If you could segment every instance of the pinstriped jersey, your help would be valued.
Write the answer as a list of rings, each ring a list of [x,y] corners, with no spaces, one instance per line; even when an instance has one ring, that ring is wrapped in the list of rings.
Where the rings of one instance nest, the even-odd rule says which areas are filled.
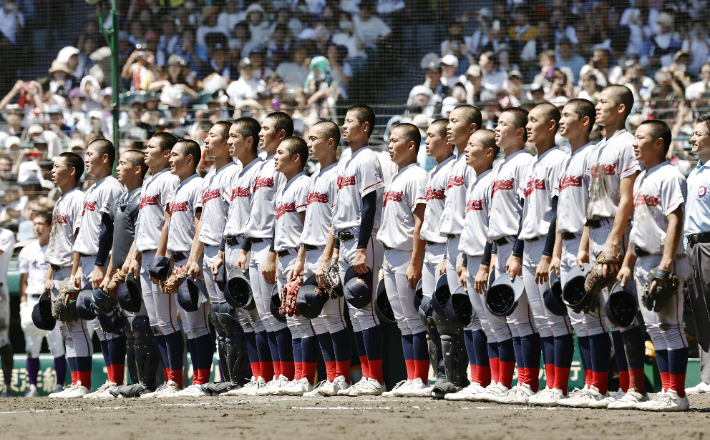
[[[552,198],[558,195],[558,183],[561,170],[567,155],[556,147],[554,147],[538,156],[529,164],[526,177],[520,183],[520,189],[524,196],[524,205],[522,213],[523,219],[521,232],[519,238],[528,239],[547,235],[553,218],[552,207]]]
[[[245,235],[250,216],[253,198],[252,185],[254,176],[258,171],[264,160],[258,157],[242,168],[240,172],[232,175],[232,179],[227,188],[229,203],[228,217],[223,232],[223,237]]]
[[[258,170],[255,174],[251,187],[252,195],[252,208],[250,212],[250,219],[246,231],[246,235],[252,238],[273,238],[274,233],[275,203],[275,197],[279,189],[285,185],[286,179],[282,173],[275,171],[275,165],[274,154],[263,162]]]
[[[465,154],[460,154],[452,164],[449,170],[449,174],[446,185],[445,196],[445,202],[440,223],[440,234],[445,237],[447,234],[460,235],[464,228],[465,204],[467,190],[471,183],[475,181],[476,177],[475,170],[466,164],[465,158]]]

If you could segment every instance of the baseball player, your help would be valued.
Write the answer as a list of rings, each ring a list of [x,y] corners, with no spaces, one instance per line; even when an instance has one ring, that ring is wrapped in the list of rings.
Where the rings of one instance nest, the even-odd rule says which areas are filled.
[[[332,121],[320,121],[308,131],[307,142],[310,157],[319,162],[320,168],[311,176],[308,191],[306,212],[298,257],[292,271],[292,276],[304,275],[306,278],[315,274],[319,266],[332,224],[332,212],[337,190],[336,182],[337,164],[336,154],[340,139],[340,128]],[[350,338],[343,315],[344,298],[340,297],[336,299],[329,298],[324,305],[321,314],[311,322],[319,343],[326,368],[326,379],[320,382],[313,391],[303,394],[311,397],[337,395],[338,391],[348,389],[350,381],[350,367],[351,345]],[[334,255],[338,252],[337,246]]]
[[[278,321],[270,312],[271,293],[276,280],[277,263],[276,254],[270,251],[274,233],[275,201],[276,194],[286,182],[285,176],[275,170],[275,153],[281,142],[293,134],[293,120],[284,112],[276,112],[268,115],[262,124],[259,134],[262,150],[267,154],[267,158],[255,173],[252,185],[252,207],[246,229],[248,243],[251,247],[251,258],[249,268],[252,289],[259,317],[266,330],[273,368],[269,368],[268,361],[264,361],[267,365],[262,364],[262,375],[273,370],[273,378],[263,378],[269,380],[265,387],[260,387],[258,393],[267,394],[279,389],[293,379],[294,369],[291,335],[286,324]]]
[[[214,169],[209,172],[202,181],[201,199],[202,211],[202,226],[196,239],[204,246],[203,268],[197,267],[193,264],[186,267],[189,276],[198,276],[201,270],[205,275],[205,286],[210,297],[211,306],[210,317],[217,334],[217,347],[224,381],[237,383],[240,370],[234,370],[235,362],[244,348],[242,331],[233,308],[226,303],[223,290],[219,289],[212,273],[211,268],[217,257],[227,217],[230,202],[227,188],[233,177],[241,171],[242,165],[232,159],[227,144],[231,123],[220,121],[211,128],[205,140],[205,155],[213,157],[215,162]],[[206,394],[200,386],[190,386],[178,393],[179,396],[200,396]],[[223,325],[231,320],[231,324]]]
[[[343,281],[347,269],[352,266],[358,274],[367,273],[368,268],[372,269],[373,278],[372,282],[374,299],[376,288],[375,277],[379,272],[383,256],[383,246],[374,239],[380,224],[384,185],[380,163],[368,144],[375,122],[375,115],[370,107],[363,105],[355,105],[348,109],[343,126],[343,139],[349,143],[353,154],[345,160],[339,161],[337,172],[337,193],[333,216],[333,234],[330,234],[319,268],[321,274],[332,256],[336,235],[340,243],[340,249],[338,254],[340,277]],[[363,309],[356,309],[348,304],[350,318],[354,333],[354,337],[362,368],[362,380],[346,390],[340,390],[337,395],[380,395],[384,390],[382,370],[382,330],[375,312],[373,299],[369,305]]]
[[[115,272],[120,269],[122,274],[126,274],[130,265],[131,251],[135,236],[135,224],[140,210],[142,185],[148,168],[144,160],[145,153],[140,150],[128,150],[121,155],[116,170],[118,181],[125,186],[125,191],[119,196],[109,212],[114,224],[113,247],[101,289],[106,292]],[[139,312],[122,311],[121,323],[126,339],[127,366],[132,384],[139,384],[150,391],[155,390],[155,383],[158,360],[158,348],[154,341],[145,301],[141,301]],[[105,398],[114,397],[110,389],[102,393],[93,393],[84,397]],[[120,293],[128,288],[126,284],[121,284],[118,288]]]
[[[605,136],[590,153],[587,171],[590,177],[589,200],[587,208],[585,229],[589,229],[589,261],[596,261],[600,255],[605,261],[596,267],[603,273],[617,273],[628,245],[629,221],[633,208],[633,185],[641,167],[635,158],[632,144],[633,136],[625,130],[625,122],[633,104],[633,94],[626,86],[614,85],[603,90],[596,106],[596,123],[604,126]],[[607,407],[617,400],[622,399],[627,402],[638,402],[646,400],[643,366],[645,348],[641,328],[635,323],[625,330],[606,322],[612,333],[612,339],[620,380],[620,390],[609,396],[592,396],[587,407]],[[608,297],[609,289],[600,291],[599,301],[602,311]]]
[[[636,159],[643,163],[645,170],[640,173],[634,184],[634,219],[629,241],[630,249],[618,274],[618,279],[624,284],[635,279],[640,308],[647,331],[653,343],[663,389],[649,402],[620,401],[610,404],[609,408],[626,409],[634,408],[657,411],[685,411],[690,407],[685,392],[685,379],[688,360],[688,346],[682,322],[683,298],[683,284],[690,274],[691,269],[683,243],[683,213],[687,192],[686,179],[666,158],[672,139],[670,127],[664,121],[648,120],[641,123],[634,135],[633,145]],[[653,306],[649,300],[652,295],[664,295],[660,292],[663,287],[671,290]],[[670,286],[670,280],[665,280],[659,272],[676,275],[675,285]]]
[[[171,389],[182,388],[184,343],[177,317],[177,304],[175,296],[164,293],[160,284],[151,281],[148,269],[155,258],[160,243],[166,244],[168,229],[164,227],[167,216],[166,208],[172,194],[179,184],[179,178],[171,173],[169,161],[172,148],[178,140],[172,133],[162,132],[153,135],[146,143],[144,162],[151,169],[151,177],[145,180],[141,189],[141,197],[138,215],[135,226],[135,237],[133,247],[133,256],[129,263],[129,268],[140,280],[143,293],[143,299],[162,365],[165,381],[152,393],[145,393],[140,396],[145,398],[161,395],[170,380],[177,385]],[[163,248],[161,254],[166,253]]]
[[[445,400],[474,400],[475,396],[486,391],[485,387],[497,386],[502,379],[501,371],[506,367],[512,370],[514,363],[512,336],[505,319],[491,314],[485,306],[483,298],[487,285],[490,261],[484,261],[484,256],[492,246],[487,240],[493,171],[493,163],[499,152],[499,148],[495,142],[495,132],[488,130],[477,130],[469,139],[465,152],[466,163],[474,168],[477,178],[469,187],[467,193],[465,222],[458,249],[466,257],[465,269],[462,274],[461,284],[465,285],[478,319],[472,327],[472,340],[467,341],[467,350],[475,352],[469,354],[471,365],[471,384],[457,393],[447,394]],[[475,282],[480,273],[483,283]],[[505,382],[504,386],[510,389],[511,383]],[[512,380],[512,375],[508,375],[506,380]]]
[[[1,397],[11,397],[11,391],[10,387],[14,363],[12,346],[9,337],[10,313],[10,304],[9,293],[7,285],[7,273],[8,267],[12,254],[15,242],[14,234],[8,229],[0,228],[0,363],[3,373],[4,388]]]
[[[60,290],[68,284],[71,275],[74,256],[72,251],[78,232],[85,195],[79,188],[78,184],[84,171],[84,163],[80,156],[65,151],[55,160],[52,171],[52,181],[62,192],[53,209],[51,230],[49,242],[45,255],[45,262],[49,264],[44,289],[51,292],[52,298],[56,298]],[[91,372],[93,349],[89,332],[84,320],[78,320],[69,322],[58,321],[58,326],[64,340],[67,360],[73,384],[61,391],[50,394],[49,397],[64,398],[79,398],[88,393],[91,386]]]
[[[164,248],[170,257],[175,268],[184,267],[185,271],[196,280],[203,279],[201,272],[204,245],[194,238],[199,236],[202,224],[202,196],[203,180],[196,172],[201,156],[200,146],[193,140],[180,140],[173,147],[170,154],[170,171],[180,179],[180,183],[169,196],[169,201],[166,208],[167,215],[165,221],[168,231],[166,244],[160,243],[155,255],[160,257]],[[214,344],[208,321],[209,302],[200,303],[197,311],[189,312],[177,304],[181,319],[182,328],[186,336],[193,366],[193,383],[189,386],[194,387],[210,382],[210,376],[214,351]],[[164,391],[157,397],[176,397],[180,391],[178,382],[169,379]]]
[[[588,255],[588,237],[583,236],[586,217],[586,210],[589,198],[589,177],[586,173],[588,157],[594,146],[588,139],[594,125],[596,114],[593,103],[583,99],[573,99],[568,102],[561,111],[559,134],[570,141],[571,153],[562,166],[558,185],[557,234],[551,266],[559,275],[562,287],[566,284],[570,270],[577,264],[577,257],[581,251],[583,261]],[[599,309],[588,313],[576,313],[568,308],[570,322],[575,331],[585,377],[585,384],[580,393],[586,394],[589,387],[595,387],[597,392],[604,395],[607,391],[610,350],[610,341]],[[563,398],[559,393],[565,393],[567,389],[558,389],[548,400],[552,405],[555,398],[561,405],[586,406],[587,399],[576,399],[577,395],[570,394],[568,398]]]
[[[439,269],[446,254],[447,237],[440,235],[441,218],[445,202],[445,194],[450,167],[456,162],[456,157],[453,153],[454,144],[448,141],[447,131],[448,119],[437,119],[427,128],[425,143],[427,150],[427,155],[435,159],[437,165],[428,173],[426,187],[426,208],[421,229],[421,236],[426,242],[422,273],[422,293],[429,298],[433,295],[439,273]],[[426,319],[427,337],[427,342],[431,365],[436,372],[437,378],[443,380],[445,375],[440,338],[437,330],[430,316]],[[419,393],[422,396],[429,396],[432,388],[428,386]]]
[[[305,141],[297,137],[286,137],[278,147],[274,159],[276,172],[283,174],[287,183],[278,189],[275,200],[274,237],[270,252],[278,256],[277,277],[277,285],[280,293],[288,283],[293,286],[300,286],[301,278],[291,274],[298,255],[306,212],[309,178],[303,171],[308,159],[308,149]],[[286,316],[288,328],[291,334],[294,363],[294,375],[291,384],[285,384],[279,389],[274,388],[273,394],[301,395],[312,390],[315,377],[318,355],[318,340],[309,319],[290,313]]]
[[[77,291],[87,288],[98,288],[103,281],[105,274],[104,270],[112,244],[113,236],[113,221],[109,214],[110,209],[123,191],[123,187],[112,174],[112,169],[115,158],[115,149],[112,143],[106,140],[94,140],[88,146],[85,157],[86,172],[97,180],[86,192],[79,231],[74,244],[74,258],[70,283]],[[105,392],[109,387],[123,384],[126,350],[125,336],[120,330],[116,332],[105,330],[100,322],[103,318],[92,320],[94,331],[98,334],[108,375],[107,382],[97,389],[97,393]]]
[[[383,267],[385,287],[401,336],[408,379],[399,383],[383,396],[405,396],[421,391],[428,381],[429,362],[425,328],[417,310],[414,306],[414,297],[416,286],[421,277],[422,260],[426,242],[420,238],[420,232],[426,206],[425,193],[427,174],[417,163],[417,156],[421,140],[421,134],[416,126],[404,123],[397,126],[390,132],[389,151],[392,160],[398,167],[398,171],[387,182],[383,198],[382,223],[377,235],[377,240],[384,244],[385,251]]]
[[[43,212],[36,212],[33,218],[33,228],[36,240],[24,247],[18,256],[18,270],[20,274],[20,311],[21,325],[25,335],[25,347],[27,354],[27,360],[26,365],[29,384],[24,397],[35,397],[39,395],[37,388],[37,378],[39,370],[39,355],[43,338],[47,339],[48,346],[53,357],[57,381],[55,392],[61,391],[64,387],[66,372],[66,362],[64,344],[60,330],[58,325],[50,332],[37,329],[33,323],[31,314],[43,291],[49,266],[45,261],[45,256],[49,242],[51,223],[51,214]]]
[[[548,103],[542,103],[535,106],[529,113],[527,126],[528,142],[534,145],[537,151],[537,157],[530,165],[519,187],[524,200],[521,231],[518,238],[524,241],[524,251],[522,261],[524,283],[527,296],[540,337],[547,387],[535,396],[529,396],[529,403],[534,404],[550,404],[550,396],[558,397],[556,390],[566,394],[574,349],[571,328],[568,318],[555,315],[546,308],[543,296],[545,291],[549,286],[549,273],[551,260],[556,238],[556,218],[559,175],[567,155],[555,146],[555,136],[559,127],[560,113],[556,106]],[[533,383],[537,382],[537,377],[530,377]]]
[[[519,187],[525,178],[527,170],[534,158],[524,148],[527,137],[526,129],[528,112],[519,108],[510,108],[501,112],[495,132],[496,145],[504,151],[504,159],[493,171],[489,216],[488,240],[497,246],[497,263],[495,269],[496,278],[506,274],[512,278],[521,275],[520,258],[522,258],[524,241],[518,239],[522,220],[522,207]],[[532,313],[525,292],[518,300],[516,310],[506,319],[513,336],[513,348],[518,369],[518,385],[510,390],[507,385],[512,381],[513,366],[507,361],[499,360],[499,383],[491,387],[476,397],[482,400],[513,402],[527,401],[528,397],[537,391],[537,380],[539,368],[540,346],[539,335],[532,320]],[[508,351],[505,345],[499,352],[499,356]],[[519,394],[519,388],[525,388]],[[490,259],[486,254],[484,260]]]
[[[258,151],[260,124],[254,118],[240,118],[233,123],[230,129],[227,143],[232,157],[237,159],[243,166],[239,173],[234,175],[227,188],[230,200],[228,215],[223,234],[223,250],[220,250],[211,271],[215,274],[221,264],[225,264],[225,273],[229,273],[236,265],[245,273],[250,256],[249,250],[250,242],[246,240],[246,231],[253,203],[253,183],[263,161],[258,155]],[[239,309],[236,313],[243,330],[247,348],[247,353],[252,372],[252,377],[249,383],[240,388],[227,391],[224,395],[237,395],[251,393],[266,385],[265,377],[273,378],[273,366],[266,331],[255,308],[250,311]],[[241,262],[236,261],[241,257]]]

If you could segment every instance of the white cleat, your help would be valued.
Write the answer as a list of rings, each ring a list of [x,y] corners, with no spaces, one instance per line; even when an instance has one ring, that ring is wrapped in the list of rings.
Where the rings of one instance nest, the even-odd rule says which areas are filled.
[[[307,393],[313,390],[314,388],[306,377],[301,379],[292,381],[288,385],[284,387],[279,390],[279,395],[302,396]]]
[[[506,395],[511,390],[498,382],[498,384],[492,383],[481,393],[477,394],[473,397],[474,401],[498,402],[498,400]]]
[[[344,392],[349,390],[350,386],[350,384],[348,383],[343,375],[339,375],[341,376],[336,377],[333,382],[333,393],[330,395],[333,396],[340,395],[340,391]]]
[[[567,398],[575,398],[579,396],[584,391],[589,389],[589,385],[587,384],[586,383],[582,389],[576,388],[568,393]]]
[[[701,381],[699,384],[693,387],[687,388],[685,389],[685,393],[688,394],[697,394],[710,393],[710,384],[707,384]]]
[[[407,391],[406,397],[410,397],[419,396],[423,390],[427,389],[429,386],[425,385],[421,378],[416,378],[412,380],[409,388]]]
[[[117,384],[111,381],[106,381],[103,385],[93,392],[90,393],[83,396],[84,399],[101,399],[114,398],[110,391],[113,388],[117,386]]]
[[[458,392],[454,393],[447,393],[444,397],[445,400],[456,401],[473,401],[475,396],[485,392],[487,388],[483,388],[480,384],[476,383],[471,383],[468,387],[464,388]]]
[[[275,379],[269,382],[264,388],[260,388],[256,393],[257,396],[278,395],[281,389],[288,385],[290,382],[286,376],[280,375],[278,379]]]
[[[412,380],[402,380],[395,385],[390,391],[386,391],[382,393],[382,397],[403,397],[411,385]]]
[[[595,386],[589,386],[588,388],[582,389],[576,397],[570,397],[558,400],[558,405],[561,406],[577,408],[588,408],[592,404],[609,397],[608,391],[603,396]]]
[[[169,397],[199,397],[208,395],[203,391],[202,385],[193,384],[177,392]]]
[[[530,397],[532,397],[535,393],[531,389],[529,384],[520,384],[509,391],[506,396],[501,397],[498,401],[499,403],[508,404],[527,404]]]
[[[333,388],[333,382],[326,380],[319,382],[311,391],[303,393],[303,397],[320,397],[331,396],[335,394]]]
[[[384,388],[383,384],[380,384],[376,379],[368,378],[366,382],[361,382],[355,387],[351,387],[349,395],[350,397],[367,396],[373,396],[380,395],[384,392]]]
[[[543,406],[557,406],[559,401],[565,397],[562,391],[556,388],[551,389],[546,389],[537,394],[534,399],[529,399],[528,403],[532,405]]]
[[[62,397],[68,399],[73,399],[82,398],[86,395],[90,393],[90,390],[81,384],[81,381],[77,381],[77,383],[72,386]]]
[[[249,390],[256,385],[256,378],[252,376],[250,381],[246,384],[239,388],[235,388],[218,395],[220,396],[234,396],[243,395]]]
[[[367,378],[366,377],[362,377],[360,381],[348,387],[337,391],[337,395],[340,396],[349,396],[351,391],[353,391],[359,386],[367,382]]]
[[[252,396],[256,396],[258,391],[261,389],[265,388],[267,386],[267,382],[261,377],[259,377],[256,381],[254,386],[246,390],[241,394],[243,395]]]
[[[167,383],[163,383],[157,387],[155,391],[151,392],[147,389],[140,396],[140,398],[146,399],[151,398],[155,398],[159,396],[163,391],[167,385]]]
[[[618,389],[615,393],[609,393],[609,395],[601,399],[594,401],[590,401],[587,407],[590,408],[608,408],[609,404],[610,404],[624,397],[625,393],[622,389]]]
[[[38,397],[39,395],[38,389],[37,389],[36,385],[30,384],[26,390],[25,389],[24,397]]]
[[[648,402],[649,399],[647,394],[643,394],[638,393],[635,389],[629,388],[625,395],[619,399],[615,400],[614,402],[610,402],[607,408],[610,409],[623,409],[627,410],[632,409],[636,409],[639,404],[643,403]]]
[[[687,396],[679,397],[676,391],[672,389],[666,390],[668,391],[658,393],[652,400],[638,404],[637,409],[650,411],[667,412],[674,412],[685,411],[689,409],[689,402]]]
[[[181,391],[177,383],[169,379],[165,386],[160,394],[154,393],[152,394],[158,394],[153,397],[162,398],[176,397],[177,393]]]

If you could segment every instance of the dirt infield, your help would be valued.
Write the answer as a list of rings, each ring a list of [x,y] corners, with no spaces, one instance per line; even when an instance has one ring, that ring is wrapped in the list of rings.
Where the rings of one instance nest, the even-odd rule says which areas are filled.
[[[35,438],[111,439],[250,438],[282,440],[287,439],[387,439],[392,438],[412,440],[455,439],[598,439],[608,437],[627,439],[636,438],[703,438],[710,423],[710,395],[701,395],[690,398],[692,411],[676,414],[581,409],[539,408],[470,402],[451,402],[426,399],[372,398],[348,398],[310,399],[291,397],[215,397],[149,400],[142,399],[90,401],[82,400],[50,400],[46,398],[20,398],[0,399],[0,437],[16,439]]]

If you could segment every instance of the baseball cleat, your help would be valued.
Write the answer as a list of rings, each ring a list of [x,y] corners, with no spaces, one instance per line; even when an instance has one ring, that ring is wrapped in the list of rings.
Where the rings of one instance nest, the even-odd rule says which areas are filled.
[[[507,404],[514,404],[518,403],[523,404],[527,404],[530,397],[535,394],[531,389],[529,384],[524,383],[512,388],[505,396],[501,396],[497,401],[498,403]]]
[[[582,408],[588,408],[591,403],[595,403],[610,396],[608,392],[602,395],[596,387],[591,386],[588,388],[582,389],[577,396],[559,400],[558,405],[567,407]]]
[[[286,386],[285,386],[279,390],[279,395],[301,396],[308,392],[312,391],[313,387],[307,378],[303,378],[301,379],[292,381]]]
[[[156,392],[151,394],[157,398],[176,397],[174,395],[180,391],[180,389],[177,383],[169,379],[160,393],[156,389]]]
[[[556,388],[551,389],[546,389],[537,394],[534,399],[529,399],[528,403],[532,405],[545,406],[557,406],[559,401],[565,397],[562,391]]]
[[[208,395],[204,391],[201,385],[197,384],[193,384],[175,393],[171,396],[164,396],[167,397],[199,397]]]
[[[259,389],[256,393],[257,396],[278,395],[281,389],[291,383],[286,376],[280,375],[278,379],[271,380],[265,387]]]
[[[366,377],[362,377],[360,381],[348,387],[337,391],[337,395],[340,396],[349,396],[351,391],[353,391],[359,386],[367,382],[367,378]],[[337,377],[336,380],[337,382]]]
[[[61,392],[67,388],[64,384],[56,384],[56,385],[52,393],[57,393]]]
[[[245,394],[247,391],[256,385],[256,378],[252,376],[249,382],[241,387],[232,389],[219,395],[220,396],[236,396]]]
[[[0,391],[0,398],[3,398],[12,397],[11,389],[10,391],[6,385],[5,388],[4,386],[1,393]]]
[[[39,395],[36,385],[30,384],[26,390],[25,389],[24,397],[38,397]]]
[[[543,398],[551,391],[548,387],[545,388],[541,390],[540,390],[528,399],[528,404],[532,405],[536,405],[538,403],[536,403],[538,399]]]
[[[411,380],[404,380],[399,382],[389,391],[383,392],[382,395],[384,397],[400,397],[404,396],[406,392],[411,385]]]
[[[157,387],[155,391],[151,392],[147,390],[139,396],[141,397],[139,398],[151,398],[158,397],[160,393],[162,393],[167,385],[167,383],[163,383]]]
[[[267,382],[261,377],[259,377],[256,381],[253,387],[251,387],[246,390],[241,394],[243,395],[256,396],[258,391],[261,389],[265,388],[267,386]]]
[[[303,397],[319,397],[330,396],[334,395],[333,386],[333,382],[327,381],[329,380],[325,380],[318,383],[311,391],[303,393]]]
[[[350,388],[349,397],[367,396],[373,396],[380,395],[384,392],[384,388],[383,384],[381,384],[375,379],[369,378],[364,382],[358,383],[358,385]]]
[[[113,398],[113,394],[110,394],[110,389],[117,386],[117,384],[113,382],[107,380],[103,385],[93,392],[83,396],[84,399],[96,399]]]
[[[666,390],[668,391],[658,393],[653,399],[646,402],[640,403],[637,405],[637,409],[650,411],[671,412],[685,411],[689,409],[689,402],[687,396],[679,397],[676,391],[672,389]]]
[[[575,398],[581,395],[582,392],[589,389],[589,385],[587,384],[586,383],[582,389],[576,388],[568,393],[567,397],[570,398]]]
[[[685,389],[685,393],[688,394],[695,394],[710,393],[710,384],[707,384],[701,381],[699,384],[693,387],[687,388]]]
[[[643,403],[648,401],[648,395],[638,393],[634,388],[629,388],[623,397],[612,402],[610,402],[607,408],[610,409],[636,409],[639,404]]]
[[[72,385],[70,388],[62,397],[68,399],[83,398],[83,396],[89,394],[90,390],[81,384],[81,381],[77,381],[76,384]]]
[[[486,389],[479,384],[474,382],[467,387],[459,391],[460,392],[446,394],[444,397],[445,400],[456,401],[473,401],[474,396],[481,393],[485,392]]]
[[[68,392],[72,385],[70,385],[64,386],[60,388],[58,384],[54,391],[48,395],[48,397],[53,398],[63,398],[63,395],[67,392]]]
[[[421,378],[416,378],[411,381],[410,387],[407,390],[406,396],[419,396],[422,391],[428,388],[424,383]]]
[[[497,402],[501,397],[506,395],[509,391],[509,389],[500,383],[496,384],[492,383],[481,393],[477,394],[473,397],[474,401],[480,401]]]
[[[609,405],[611,403],[622,398],[625,394],[622,389],[618,389],[615,393],[610,393],[606,396],[600,399],[593,401],[589,401],[587,408],[607,408]]]
[[[412,390],[412,391],[409,396],[412,397],[431,397],[431,392],[433,389],[433,385],[426,385],[422,383],[423,388],[416,390]]]
[[[330,393],[331,396],[340,395],[340,392],[349,390],[350,386],[350,384],[346,381],[344,376],[340,375],[341,376],[336,377],[333,382],[333,391],[331,395]]]

